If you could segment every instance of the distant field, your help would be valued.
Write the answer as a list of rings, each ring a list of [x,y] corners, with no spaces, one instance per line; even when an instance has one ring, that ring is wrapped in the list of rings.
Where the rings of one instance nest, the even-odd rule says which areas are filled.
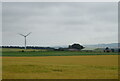
[[[112,53],[114,52],[109,53],[101,52],[87,52],[73,51],[52,51],[42,50],[28,49],[27,52],[21,52],[22,49],[3,49],[2,54],[2,56],[13,56],[11,57],[16,56],[14,57],[18,56],[17,57],[23,56],[22,57],[28,56],[26,57],[31,56],[74,56],[87,55],[118,55],[118,53]]]
[[[93,56],[55,56],[37,57],[3,57],[3,79],[117,79],[118,77],[118,56],[116,55],[95,55]]]
[[[4,52],[3,51],[2,56],[10,56],[14,57],[12,56],[17,57],[15,56],[20,57],[28,57],[31,56],[29,57],[36,56],[74,56],[87,55],[116,55],[119,53],[107,53],[101,52],[103,53],[95,52],[97,53],[91,52],[77,52],[63,51],[46,51],[42,52]]]
[[[0,51],[5,52],[18,52],[23,50],[25,49],[13,48],[2,48],[2,50],[0,50]],[[46,51],[48,50],[42,49],[27,49],[27,51]],[[1,48],[0,47],[0,49],[1,49]]]

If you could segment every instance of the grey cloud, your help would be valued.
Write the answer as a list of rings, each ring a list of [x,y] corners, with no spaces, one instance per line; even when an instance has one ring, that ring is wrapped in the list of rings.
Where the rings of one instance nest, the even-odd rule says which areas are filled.
[[[18,37],[17,33],[22,33],[33,32],[29,38],[31,39],[30,42],[27,43],[30,45],[57,45],[57,44],[61,45],[68,44],[76,42],[79,42],[84,44],[101,43],[109,43],[109,41],[111,39],[111,41],[115,42],[116,40],[115,41],[115,34],[117,39],[117,33],[116,33],[118,29],[117,28],[117,3],[111,2],[113,3],[91,3],[86,3],[82,2],[78,3],[70,2],[72,3],[64,2],[57,3],[53,2],[49,3],[50,2],[41,2],[35,3],[37,2],[32,3],[28,2],[20,3],[22,2],[16,3],[12,2],[10,3],[3,3],[3,32],[4,40],[3,44],[16,44],[22,45],[22,43],[16,42],[14,41],[18,41],[18,38],[21,42],[22,40],[22,39]],[[102,38],[106,38],[106,39],[102,39],[105,41],[102,41],[101,37]],[[7,43],[9,42],[6,40],[11,40],[11,42]],[[10,39],[9,35],[13,35],[12,36]],[[107,41],[107,37],[110,39]],[[111,33],[112,31],[112,35],[111,37]],[[99,41],[100,38],[101,41]],[[12,41],[13,41],[15,42],[13,43]],[[96,37],[96,41],[95,39]]]

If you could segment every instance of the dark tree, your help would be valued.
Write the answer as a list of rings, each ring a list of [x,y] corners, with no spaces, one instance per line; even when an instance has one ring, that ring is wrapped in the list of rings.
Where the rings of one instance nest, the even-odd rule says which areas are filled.
[[[120,49],[118,49],[118,52],[120,52]]]
[[[69,48],[77,49],[80,50],[84,48],[82,45],[78,44],[72,44],[74,45],[69,45]]]
[[[110,52],[110,50],[107,46],[104,51],[105,52]]]
[[[113,52],[115,52],[115,50],[113,49],[110,50]]]
[[[106,46],[105,50],[109,50],[108,46],[107,48]]]

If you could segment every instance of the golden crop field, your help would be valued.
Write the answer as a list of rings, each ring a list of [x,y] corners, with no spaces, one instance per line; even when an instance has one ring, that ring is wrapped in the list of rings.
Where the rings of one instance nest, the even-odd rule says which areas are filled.
[[[90,56],[52,56],[34,57],[3,57],[3,66],[2,68],[3,72],[3,76],[2,74],[3,79],[117,79],[118,77],[118,55],[92,55]]]

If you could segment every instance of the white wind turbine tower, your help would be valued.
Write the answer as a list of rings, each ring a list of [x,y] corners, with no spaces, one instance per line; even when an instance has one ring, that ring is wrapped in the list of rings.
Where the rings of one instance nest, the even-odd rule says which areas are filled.
[[[25,39],[25,47],[24,47],[26,51],[26,37],[32,33],[30,32],[31,33],[26,34],[28,35],[18,34],[24,37]]]

